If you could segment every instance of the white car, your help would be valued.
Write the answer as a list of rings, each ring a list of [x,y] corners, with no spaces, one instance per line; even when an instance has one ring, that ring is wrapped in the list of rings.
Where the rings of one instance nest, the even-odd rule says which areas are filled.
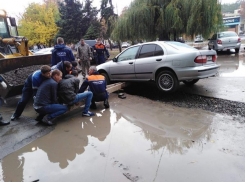
[[[54,47],[49,47],[51,48],[46,48],[40,49],[33,54],[37,55],[48,54],[52,54],[52,49],[53,51]]]
[[[126,42],[123,42],[122,44],[122,48],[126,48],[130,46],[130,44]]]
[[[194,42],[196,43],[197,42],[203,42],[203,38],[202,35],[197,35],[195,38]]]

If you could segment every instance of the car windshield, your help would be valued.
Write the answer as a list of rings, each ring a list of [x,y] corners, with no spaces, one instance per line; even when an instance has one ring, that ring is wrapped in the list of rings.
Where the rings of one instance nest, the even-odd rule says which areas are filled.
[[[218,38],[229,37],[235,37],[238,35],[234,32],[222,32],[218,34]]]
[[[170,42],[165,42],[165,43],[174,48],[178,50],[189,49],[196,50],[198,50],[186,44],[178,42],[172,41],[168,41]]]

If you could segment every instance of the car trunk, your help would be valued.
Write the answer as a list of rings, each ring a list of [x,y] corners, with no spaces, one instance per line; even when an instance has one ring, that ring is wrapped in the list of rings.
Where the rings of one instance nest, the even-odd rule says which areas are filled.
[[[226,45],[224,46],[226,47],[230,47],[228,46],[233,47],[234,47],[234,46],[238,41],[238,37],[228,37],[220,39],[222,40],[222,44]]]
[[[207,62],[202,64],[204,65],[208,65],[215,64],[215,62],[213,62],[213,56],[216,55],[215,51],[211,50],[200,50],[201,55],[206,55],[207,57]]]

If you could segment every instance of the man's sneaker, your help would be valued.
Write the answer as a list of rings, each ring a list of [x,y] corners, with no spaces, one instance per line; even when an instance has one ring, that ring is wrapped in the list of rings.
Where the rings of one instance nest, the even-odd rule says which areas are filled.
[[[87,111],[89,112],[85,113],[83,111],[82,116],[91,117],[89,116],[94,116],[95,114],[94,113]]]
[[[19,116],[16,116],[14,113],[11,117],[11,121],[15,121],[14,120],[19,118]]]
[[[106,109],[110,107],[108,100],[107,98],[104,102],[104,105]]]
[[[35,119],[36,121],[41,122],[42,122],[43,116],[42,116],[39,114]]]

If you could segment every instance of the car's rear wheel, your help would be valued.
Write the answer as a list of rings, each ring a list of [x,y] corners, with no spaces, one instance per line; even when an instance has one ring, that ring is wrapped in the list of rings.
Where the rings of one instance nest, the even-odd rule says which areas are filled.
[[[105,79],[108,86],[110,84],[110,80],[108,74],[103,72],[100,74],[102,75],[106,78]]]
[[[164,70],[166,71],[161,71],[157,76],[156,81],[157,87],[163,92],[169,93],[173,92],[178,88],[179,84],[179,82],[177,78],[173,72],[168,70]]]
[[[198,82],[200,80],[198,79],[193,79],[189,80],[186,80],[182,82],[188,86],[191,86]]]
[[[239,53],[239,48],[235,49],[235,52],[238,53]]]

